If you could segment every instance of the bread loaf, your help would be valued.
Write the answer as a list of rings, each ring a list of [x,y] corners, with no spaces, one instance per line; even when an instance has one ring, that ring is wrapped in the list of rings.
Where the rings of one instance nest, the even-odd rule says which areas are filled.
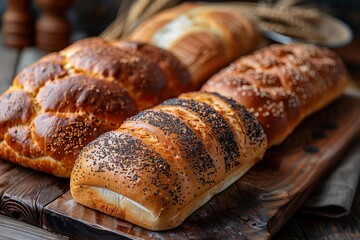
[[[144,111],[126,120],[118,130],[109,132],[102,135],[85,148],[77,159],[71,178],[71,193],[75,200],[86,206],[129,221],[143,227],[154,230],[163,230],[175,227],[182,223],[186,217],[206,202],[214,195],[224,189],[235,181],[261,158],[266,149],[266,138],[261,127],[255,119],[246,109],[229,98],[225,98],[216,94],[195,92],[182,95],[178,98],[168,100],[152,109]]]
[[[239,12],[229,7],[218,5],[204,5],[193,3],[185,3],[165,11],[148,20],[141,25],[130,35],[129,39],[137,41],[148,42],[172,52],[188,68],[196,87],[200,87],[209,77],[228,64],[240,56],[255,50],[259,41],[259,33],[254,24],[245,16]]]
[[[251,55],[239,59],[225,69],[216,74],[202,87],[202,91],[216,92],[232,98],[249,109],[259,121],[262,125],[268,138],[268,147],[281,143],[305,117],[318,110],[340,95],[341,95],[348,81],[349,76],[340,58],[333,52],[327,49],[305,44],[293,44],[291,45],[275,45],[262,49]]]
[[[167,25],[166,29],[154,23],[164,16],[171,16],[175,20],[186,9],[195,9],[195,5],[190,4],[179,7],[162,14],[140,27],[132,37],[143,42],[151,41],[143,34],[146,28],[156,33],[156,39],[151,39],[152,43],[161,46],[168,41],[166,31],[177,32],[171,38],[171,48],[167,48],[176,53],[177,57],[171,53],[149,44],[132,41],[121,41],[109,42],[96,38],[79,41],[59,53],[50,54],[22,71],[15,79],[12,87],[0,97],[0,157],[18,164],[62,177],[69,177],[75,158],[87,143],[106,131],[118,128],[124,119],[135,114],[139,111],[153,106],[168,98],[177,96],[181,93],[199,88],[205,77],[221,69],[233,58],[253,49],[257,32],[248,20],[240,14],[213,8],[209,11],[199,10],[205,21],[193,16],[200,25],[195,24],[190,32],[186,27],[177,29],[177,25]],[[229,25],[229,30],[225,30],[225,25]],[[204,26],[203,21],[211,23]]]
[[[171,53],[151,45],[132,42],[120,42],[110,43],[98,38],[93,38],[80,41],[60,52],[48,55],[19,73],[14,80],[13,84],[0,98],[0,158],[31,168],[63,177],[69,177],[76,157],[86,144],[104,132],[118,128],[125,118],[135,115],[139,111],[155,105],[165,99],[192,89],[190,77],[185,67]]]
[[[348,76],[340,59],[331,51],[313,46],[300,44],[287,46],[272,46],[247,57],[242,58],[214,77],[204,86],[202,90],[214,91],[234,98],[227,98],[218,94],[203,91],[183,94],[178,98],[168,100],[150,110],[144,111],[129,119],[118,129],[102,135],[86,147],[78,157],[71,176],[70,187],[72,195],[76,201],[86,206],[126,220],[145,228],[153,230],[163,230],[173,228],[179,225],[194,211],[215,195],[237,180],[262,157],[268,147],[281,141],[307,115],[323,106],[341,94],[346,83]]]

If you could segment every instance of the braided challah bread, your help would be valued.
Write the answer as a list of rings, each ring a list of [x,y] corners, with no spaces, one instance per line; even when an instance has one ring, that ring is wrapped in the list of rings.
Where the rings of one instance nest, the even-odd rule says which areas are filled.
[[[109,132],[101,136],[87,146],[78,158],[72,173],[71,184],[71,191],[75,200],[86,206],[129,221],[143,227],[154,230],[163,230],[178,226],[194,211],[206,202],[214,195],[227,187],[236,180],[262,157],[266,149],[266,137],[261,127],[253,116],[243,107],[232,100],[216,94],[196,92],[182,95],[178,98],[168,100],[153,109],[146,110],[126,120],[118,130]]]
[[[340,58],[333,52],[327,49],[304,44],[295,44],[291,45],[274,45],[258,51],[252,55],[241,58],[222,71],[215,75],[202,87],[202,91],[216,92],[232,98],[249,109],[259,121],[262,125],[268,138],[268,145],[270,146],[281,143],[305,117],[321,108],[340,95],[341,95],[346,85],[349,76]]]
[[[256,48],[259,41],[259,33],[254,24],[245,16],[238,11],[226,6],[216,5],[204,5],[193,3],[185,3],[174,8],[164,11],[140,25],[128,38],[132,40],[148,42],[170,51],[182,61],[189,70],[194,82],[195,86],[200,87],[207,79],[221,68],[227,65],[241,55],[251,52]]]
[[[150,110],[144,111],[124,122],[119,129],[104,134],[88,145],[79,156],[75,164],[70,181],[72,195],[76,201],[89,207],[126,220],[152,230],[163,230],[172,228],[181,224],[185,218],[215,195],[237,180],[262,157],[268,147],[281,141],[307,115],[323,106],[341,94],[345,86],[348,75],[341,61],[331,51],[308,45],[273,46],[260,51],[251,56],[242,58],[214,77],[202,89],[217,92],[237,99],[226,98],[217,93],[197,92],[183,94],[178,98],[168,100]]]
[[[13,84],[0,98],[0,154],[1,158],[38,170],[64,177],[69,177],[76,157],[82,148],[89,142],[104,132],[118,128],[125,118],[129,117],[144,109],[151,107],[167,98],[175,96],[193,88],[187,71],[180,61],[169,52],[147,44],[141,44],[134,42],[120,42],[110,43],[98,38],[93,38],[77,42],[61,52],[48,55],[19,73],[14,80]]]

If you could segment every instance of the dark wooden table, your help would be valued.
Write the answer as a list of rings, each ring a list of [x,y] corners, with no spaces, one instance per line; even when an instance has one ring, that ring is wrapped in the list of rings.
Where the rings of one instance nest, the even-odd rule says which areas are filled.
[[[348,216],[337,219],[331,219],[313,216],[297,212],[279,232],[275,235],[273,239],[360,239],[360,185],[359,185],[354,203],[351,212]],[[9,49],[0,44],[0,92],[5,91],[11,84],[13,78],[19,70],[23,69],[26,65],[30,64],[40,58],[44,53],[35,48],[26,48],[21,50]],[[0,215],[0,239],[63,239],[63,237],[49,232],[6,216]],[[359,86],[360,78],[360,68],[352,66],[351,69],[356,81],[353,85],[355,89]]]

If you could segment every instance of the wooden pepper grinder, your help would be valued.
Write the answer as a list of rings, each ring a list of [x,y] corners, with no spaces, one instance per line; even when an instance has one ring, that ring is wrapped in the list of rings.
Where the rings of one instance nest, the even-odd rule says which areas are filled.
[[[34,23],[34,19],[30,8],[30,4],[32,0],[7,0],[8,5],[3,17],[3,23],[2,27],[3,33],[3,41],[6,46],[20,48],[32,45],[34,41],[34,29],[33,27]]]
[[[67,20],[65,15],[68,9],[72,4],[73,0],[36,0],[37,6],[43,10],[43,14],[36,23],[35,27],[36,31],[35,43],[38,48],[47,52],[59,51],[69,45],[70,41],[71,33],[71,28],[70,24]]]

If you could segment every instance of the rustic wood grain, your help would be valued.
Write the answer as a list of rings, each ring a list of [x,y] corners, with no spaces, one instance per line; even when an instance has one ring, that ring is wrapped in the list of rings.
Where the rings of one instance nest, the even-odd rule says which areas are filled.
[[[43,225],[42,212],[45,206],[60,196],[69,189],[69,183],[68,179],[61,179],[45,174],[22,168],[22,172],[19,174],[14,174],[10,176],[18,179],[7,186],[6,190],[3,191],[0,202],[1,213],[40,227]],[[0,182],[2,183],[6,181],[1,173]]]
[[[215,197],[189,217],[181,226],[172,230],[160,232],[152,232],[87,208],[76,203],[68,192],[45,207],[44,228],[64,234],[74,238],[81,236],[90,239],[110,239],[117,235],[122,238],[167,239],[264,239],[272,237],[288,220],[303,202],[325,173],[331,168],[353,139],[358,135],[360,128],[360,101],[357,97],[343,96],[325,109],[309,118],[282,144],[269,150],[263,160],[237,182]],[[80,226],[81,231],[69,230],[69,226]],[[301,226],[294,232],[301,233]]]
[[[23,179],[27,177],[30,173],[31,172],[26,171],[22,168],[15,165],[11,163],[0,160],[0,196],[2,196],[5,190],[9,187],[18,184],[18,183],[23,181]],[[1,197],[0,199],[0,207],[1,205]]]
[[[305,233],[301,227],[300,227],[296,217],[294,217],[298,215],[296,213],[285,225],[278,233],[274,235],[273,240],[290,240],[288,239],[297,240],[307,240]]]
[[[56,232],[68,236],[73,239],[128,239],[138,235],[138,233],[142,232],[142,229],[131,224],[92,210],[85,207],[75,202],[71,196],[70,191],[69,191],[57,199],[44,209],[44,228],[53,232]],[[115,229],[122,233],[120,234],[115,231],[111,231],[110,229]]]
[[[23,239],[30,240],[45,240],[43,239],[52,240],[64,240],[69,238],[61,236],[47,231],[38,227],[35,227],[29,224],[24,223],[15,219],[2,215],[0,215],[0,240],[19,240]]]

